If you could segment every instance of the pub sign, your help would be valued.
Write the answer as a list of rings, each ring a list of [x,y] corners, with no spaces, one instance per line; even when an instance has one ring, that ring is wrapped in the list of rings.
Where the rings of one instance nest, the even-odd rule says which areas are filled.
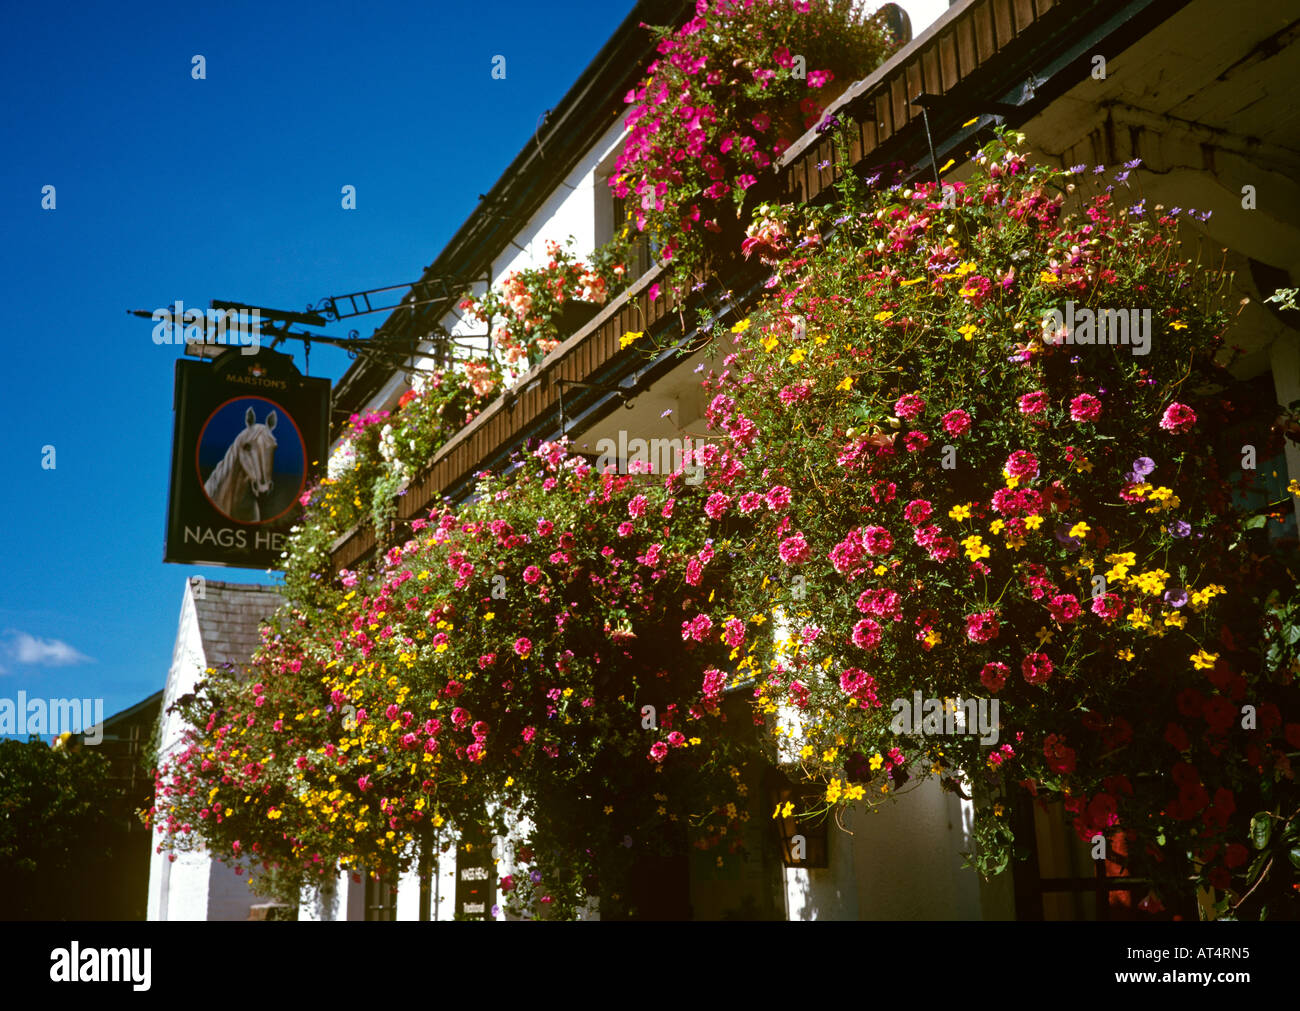
[[[303,377],[288,356],[263,347],[253,356],[225,351],[212,362],[176,360],[175,413],[170,492],[164,562],[264,569],[278,567],[290,530],[302,515],[300,499],[328,451],[329,379]]]

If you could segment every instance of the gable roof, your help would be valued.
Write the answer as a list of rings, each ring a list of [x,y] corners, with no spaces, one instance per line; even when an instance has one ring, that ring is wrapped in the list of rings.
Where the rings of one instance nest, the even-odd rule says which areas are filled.
[[[279,608],[282,600],[276,587],[253,584],[240,584],[209,580],[204,583],[203,596],[199,597],[191,586],[205,660],[210,667],[227,663],[245,665],[261,643],[259,625]]]

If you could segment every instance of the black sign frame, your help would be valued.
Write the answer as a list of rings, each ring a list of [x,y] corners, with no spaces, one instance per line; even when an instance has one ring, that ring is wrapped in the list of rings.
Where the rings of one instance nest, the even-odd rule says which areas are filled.
[[[331,385],[329,379],[302,376],[289,356],[264,347],[250,356],[233,347],[210,362],[181,359],[176,361],[171,478],[163,562],[268,570],[280,567],[290,528],[302,518],[301,495],[314,481],[328,455]],[[290,470],[274,470],[288,459]],[[226,447],[219,463],[212,462]],[[259,472],[250,477],[249,466]]]

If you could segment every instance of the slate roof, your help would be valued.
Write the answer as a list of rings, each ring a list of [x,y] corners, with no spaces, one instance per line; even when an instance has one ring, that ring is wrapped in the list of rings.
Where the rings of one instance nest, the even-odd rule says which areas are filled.
[[[260,643],[259,625],[279,608],[282,600],[275,587],[252,584],[239,584],[208,580],[204,587],[204,597],[194,599],[206,663],[211,667],[228,663],[245,665]]]

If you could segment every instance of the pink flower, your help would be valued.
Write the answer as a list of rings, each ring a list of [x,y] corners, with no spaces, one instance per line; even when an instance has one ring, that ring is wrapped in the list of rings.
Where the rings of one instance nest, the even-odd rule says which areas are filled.
[[[999,635],[1000,627],[993,610],[988,610],[966,616],[966,634],[970,641],[981,644],[991,641]]]
[[[1094,396],[1087,394],[1080,394],[1070,401],[1070,413],[1071,419],[1077,422],[1092,422],[1101,416],[1101,402]]]
[[[1191,429],[1197,421],[1197,416],[1191,408],[1180,403],[1174,402],[1165,411],[1160,422],[1160,428],[1175,434],[1181,434]]]
[[[687,584],[693,586],[698,586],[702,578],[703,567],[698,558],[693,557],[687,563],[685,576]]]
[[[1049,658],[1044,653],[1034,653],[1026,656],[1022,663],[1022,673],[1026,682],[1030,684],[1040,684],[1045,683],[1049,680],[1053,670],[1053,666]]]
[[[527,658],[534,646],[529,639],[525,637],[520,637],[515,641],[514,648],[516,654],[522,658]]]
[[[1081,608],[1076,597],[1072,594],[1061,594],[1051,598],[1048,604],[1049,610],[1054,620],[1062,624],[1073,622],[1081,613]]]
[[[667,742],[673,747],[680,747],[685,746],[686,742],[685,736],[679,732],[673,731],[668,735]]]
[[[895,405],[895,413],[900,419],[910,420],[918,416],[924,411],[926,404],[923,398],[915,394],[908,394],[899,398]]]
[[[878,706],[875,680],[870,675],[855,667],[844,670],[840,677],[840,687],[846,694],[863,702]]]
[[[1107,622],[1117,617],[1123,610],[1123,601],[1116,594],[1108,593],[1093,599],[1090,610]]]
[[[631,499],[628,504],[628,512],[634,518],[639,518],[644,514],[648,501],[645,495],[639,494]]]
[[[1036,476],[1038,472],[1038,460],[1030,451],[1018,450],[1010,454],[1005,465],[1008,472],[1013,476],[1022,480]]]
[[[985,663],[980,675],[980,682],[990,691],[996,693],[1002,689],[1010,673],[1010,668],[1005,664],[998,662]]]
[[[704,508],[706,515],[712,520],[719,521],[732,501],[732,497],[721,492],[715,492],[709,496]]]
[[[865,617],[855,625],[851,634],[851,640],[854,645],[869,652],[873,651],[879,647],[882,637],[880,624],[873,619]]]
[[[634,529],[634,524],[630,521],[623,521],[617,528],[617,536],[624,537],[630,536]]]
[[[864,532],[864,546],[869,555],[876,556],[888,553],[893,547],[892,537],[886,528],[878,526],[868,526]]]
[[[763,497],[760,493],[754,492],[746,492],[739,498],[738,509],[742,515],[746,515],[758,509],[763,503]]]
[[[521,735],[525,743],[531,743],[536,735],[536,728],[532,726],[529,726],[524,728]]]
[[[922,523],[932,515],[933,509],[931,503],[925,500],[912,500],[904,509],[904,517],[908,523],[915,527]]]
[[[538,567],[530,565],[524,570],[523,577],[524,581],[529,584],[534,584],[538,582],[541,576],[541,571]]]
[[[791,502],[791,490],[785,486],[778,485],[772,487],[766,494],[765,499],[770,510],[777,511],[787,509]]]
[[[782,541],[778,550],[779,556],[786,565],[796,565],[804,563],[811,557],[811,552],[801,532]]]
[[[731,619],[726,622],[724,628],[724,640],[728,646],[736,647],[743,644],[745,635],[745,623],[739,619]]]
[[[455,707],[452,712],[451,716],[451,720],[454,726],[458,729],[462,728],[470,722],[470,714],[465,710],[459,707]]]
[[[367,775],[363,775],[357,780],[357,784],[360,791],[364,792],[370,788],[370,777]]]
[[[554,524],[550,521],[545,519],[538,519],[536,526],[539,536],[545,537],[550,535],[554,528]]]
[[[1020,397],[1018,403],[1019,412],[1026,415],[1032,415],[1040,413],[1046,408],[1049,402],[1048,393],[1041,391],[1035,391]]]
[[[651,747],[649,755],[649,759],[659,763],[667,756],[669,750],[667,745],[661,741],[657,741]]]
[[[682,640],[692,639],[697,642],[704,642],[713,627],[712,621],[707,615],[700,613],[696,618],[682,623]]]
[[[964,435],[969,431],[972,419],[967,411],[960,409],[954,409],[943,416],[941,423],[944,430],[950,436],[959,437]]]

